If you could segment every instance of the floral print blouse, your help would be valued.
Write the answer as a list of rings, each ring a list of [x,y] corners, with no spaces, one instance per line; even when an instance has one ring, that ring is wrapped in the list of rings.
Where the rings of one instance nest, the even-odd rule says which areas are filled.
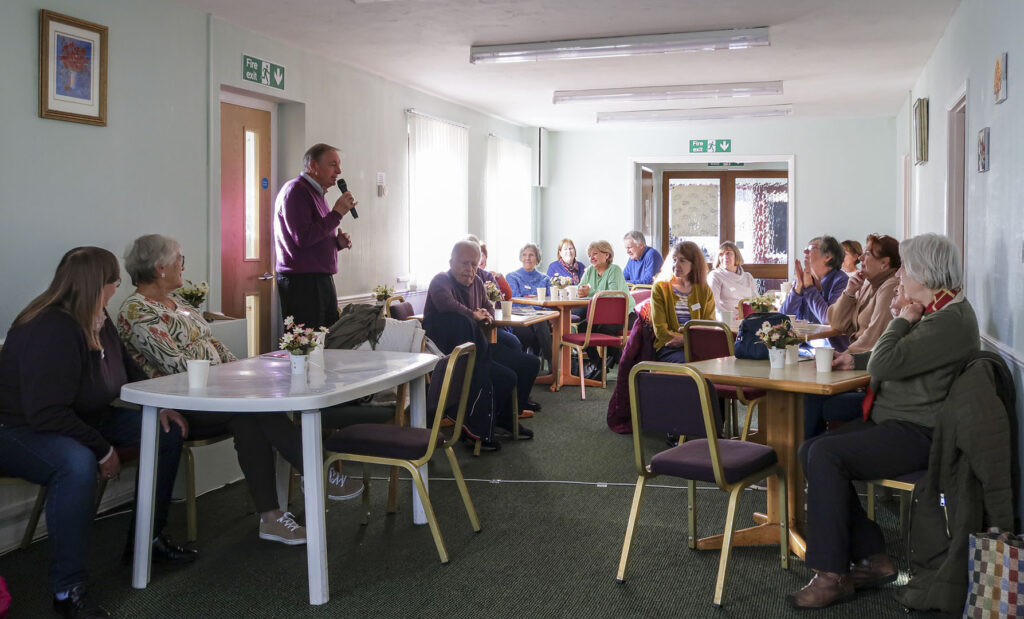
[[[236,360],[235,356],[220,342],[213,338],[210,326],[203,318],[200,311],[188,304],[176,294],[170,295],[178,306],[174,310],[153,299],[136,292],[129,296],[122,304],[117,321],[118,332],[128,352],[150,377],[186,372],[186,360],[210,360],[213,365]]]

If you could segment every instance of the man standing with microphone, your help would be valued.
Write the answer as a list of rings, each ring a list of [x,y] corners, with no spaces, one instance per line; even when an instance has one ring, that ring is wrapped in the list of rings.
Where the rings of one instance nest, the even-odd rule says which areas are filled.
[[[284,184],[275,201],[275,223],[274,228],[277,280],[282,317],[293,316],[296,323],[315,328],[332,326],[340,317],[333,277],[337,272],[338,252],[352,246],[350,236],[339,228],[342,217],[349,212],[357,218],[356,203],[340,175],[340,155],[337,148],[318,142],[304,153],[302,174]],[[363,481],[342,475],[340,465],[327,470],[329,485],[328,498],[332,500],[349,500],[363,493]],[[343,193],[331,208],[328,204],[325,194],[336,182]]]
[[[356,217],[356,200],[340,180],[340,155],[337,148],[319,142],[308,149],[303,158],[303,172],[282,187],[275,202],[275,235],[277,280],[282,316],[294,316],[295,322],[314,328],[333,325],[339,318],[336,291],[333,276],[337,271],[338,252],[352,246],[350,236],[339,228],[342,217],[350,211]],[[343,193],[330,207],[325,194],[337,182]]]

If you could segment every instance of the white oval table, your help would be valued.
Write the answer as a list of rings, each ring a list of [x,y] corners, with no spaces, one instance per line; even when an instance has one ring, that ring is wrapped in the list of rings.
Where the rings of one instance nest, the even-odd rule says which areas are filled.
[[[154,492],[156,476],[156,449],[158,434],[158,409],[165,408],[193,411],[246,413],[301,412],[304,475],[311,488],[324,488],[320,410],[410,382],[410,424],[415,427],[426,427],[425,377],[436,365],[438,358],[427,354],[372,351],[326,350],[324,368],[312,366],[308,375],[291,375],[289,360],[257,357],[211,367],[207,387],[190,391],[186,373],[126,384],[121,389],[121,400],[143,406],[143,412],[132,583],[135,588],[146,588],[150,578]],[[324,491],[304,492],[307,539],[307,557],[310,604],[324,604],[329,600],[326,546]],[[426,518],[418,496],[413,489],[414,523],[425,524]],[[425,464],[421,472],[426,483],[427,473]]]

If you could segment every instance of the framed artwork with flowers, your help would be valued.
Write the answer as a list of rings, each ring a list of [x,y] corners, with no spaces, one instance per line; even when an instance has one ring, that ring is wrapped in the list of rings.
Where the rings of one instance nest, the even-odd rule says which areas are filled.
[[[107,52],[108,27],[50,11],[40,9],[39,98],[39,113],[41,117],[103,126],[107,124]]]

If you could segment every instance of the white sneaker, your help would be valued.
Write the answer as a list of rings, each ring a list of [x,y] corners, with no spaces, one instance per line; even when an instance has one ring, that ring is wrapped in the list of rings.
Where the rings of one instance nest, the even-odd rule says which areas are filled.
[[[306,531],[304,527],[296,522],[292,513],[286,511],[281,517],[276,520],[268,522],[261,521],[260,525],[259,538],[261,539],[283,543],[289,545],[300,545],[306,543]]]
[[[342,501],[352,499],[361,495],[364,489],[362,481],[357,479],[350,478],[346,475],[339,474],[334,468],[328,468],[327,498],[336,501]]]

